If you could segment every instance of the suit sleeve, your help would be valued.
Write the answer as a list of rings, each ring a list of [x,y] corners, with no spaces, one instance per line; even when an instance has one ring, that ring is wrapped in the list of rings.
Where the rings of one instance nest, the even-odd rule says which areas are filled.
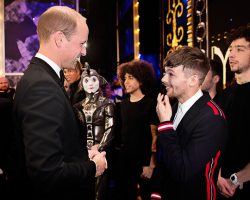
[[[53,189],[58,189],[78,187],[93,181],[95,174],[95,163],[82,156],[79,152],[83,152],[84,144],[80,147],[76,136],[77,128],[72,128],[71,132],[67,133],[64,126],[75,121],[73,120],[69,121],[65,120],[75,116],[72,110],[72,116],[65,116],[69,109],[68,103],[62,91],[58,85],[50,80],[38,80],[31,83],[23,83],[21,87],[26,88],[23,93],[18,105],[18,120],[22,128],[23,136],[23,140],[25,148],[26,165],[27,171],[38,191],[47,192]],[[65,159],[67,152],[65,149],[74,149],[75,153],[74,156],[80,158],[70,160],[67,154],[67,160]],[[66,143],[64,136],[72,133],[72,137],[66,136],[71,141]],[[76,159],[80,162],[75,162]]]

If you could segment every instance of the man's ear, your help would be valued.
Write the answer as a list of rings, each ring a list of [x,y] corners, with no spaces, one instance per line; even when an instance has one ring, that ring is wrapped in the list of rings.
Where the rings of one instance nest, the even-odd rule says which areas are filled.
[[[65,37],[63,33],[61,31],[57,31],[54,35],[54,39],[55,43],[58,47],[61,47],[63,43],[63,41]]]
[[[199,85],[199,76],[197,75],[191,75],[189,78],[189,86],[192,87],[196,85]]]
[[[220,79],[219,75],[215,75],[213,78],[213,83],[217,83],[216,84],[218,83]]]

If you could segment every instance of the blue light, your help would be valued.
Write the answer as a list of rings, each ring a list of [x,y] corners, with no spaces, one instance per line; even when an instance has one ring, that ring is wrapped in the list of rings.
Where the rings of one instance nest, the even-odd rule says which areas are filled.
[[[232,21],[232,18],[229,20]]]

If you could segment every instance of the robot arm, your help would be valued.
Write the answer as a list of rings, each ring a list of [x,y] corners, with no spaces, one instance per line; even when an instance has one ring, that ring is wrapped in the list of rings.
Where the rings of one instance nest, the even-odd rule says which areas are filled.
[[[98,151],[103,151],[107,150],[107,149],[111,142],[114,137],[114,131],[116,123],[116,109],[115,104],[111,103],[105,108],[105,131],[101,140],[100,144],[98,146]]]

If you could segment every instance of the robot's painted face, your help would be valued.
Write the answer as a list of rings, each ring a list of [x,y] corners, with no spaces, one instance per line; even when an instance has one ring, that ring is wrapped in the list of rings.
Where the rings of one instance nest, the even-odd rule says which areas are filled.
[[[99,81],[97,77],[95,76],[88,76],[84,78],[82,84],[83,82],[83,87],[86,92],[89,93],[95,93],[99,88]]]

